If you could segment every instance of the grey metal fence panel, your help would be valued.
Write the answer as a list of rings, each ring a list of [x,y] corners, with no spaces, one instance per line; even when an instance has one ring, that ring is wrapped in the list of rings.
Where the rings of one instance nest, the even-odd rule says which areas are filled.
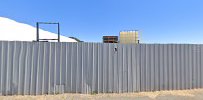
[[[203,67],[203,45],[193,44],[142,44],[136,45],[130,44],[126,45],[122,44],[113,44],[91,43],[56,43],[34,42],[0,41],[0,95],[36,95],[47,94],[70,93],[110,93],[137,92],[148,91],[171,90],[176,90],[200,88],[203,88]]]

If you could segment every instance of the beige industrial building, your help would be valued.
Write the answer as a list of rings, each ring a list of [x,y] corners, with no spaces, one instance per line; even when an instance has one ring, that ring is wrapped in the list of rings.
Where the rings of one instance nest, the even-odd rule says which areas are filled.
[[[123,44],[138,44],[139,43],[138,36],[138,31],[121,31],[120,34],[120,43]]]

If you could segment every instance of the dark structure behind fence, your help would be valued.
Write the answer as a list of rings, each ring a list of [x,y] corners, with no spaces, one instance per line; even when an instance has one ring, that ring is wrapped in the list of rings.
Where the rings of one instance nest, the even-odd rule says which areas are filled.
[[[22,42],[0,41],[0,91],[1,95],[34,95],[47,94],[70,93],[92,93],[96,92],[101,93],[109,93],[116,92],[114,93],[133,92],[149,91],[170,90],[176,90],[200,88],[203,88],[203,45],[193,44],[139,44],[137,45],[133,44],[129,45],[119,44],[86,43],[61,43],[39,42]]]

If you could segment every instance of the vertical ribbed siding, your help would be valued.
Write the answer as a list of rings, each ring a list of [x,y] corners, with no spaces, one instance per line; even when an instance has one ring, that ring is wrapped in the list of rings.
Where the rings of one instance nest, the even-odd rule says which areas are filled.
[[[142,44],[136,45],[126,44],[113,44],[91,43],[55,43],[33,42],[22,42],[0,41],[0,95],[36,95],[47,94],[70,93],[112,93],[135,92],[148,91],[171,90],[202,88],[203,86],[202,68],[203,64],[203,45],[191,44]]]

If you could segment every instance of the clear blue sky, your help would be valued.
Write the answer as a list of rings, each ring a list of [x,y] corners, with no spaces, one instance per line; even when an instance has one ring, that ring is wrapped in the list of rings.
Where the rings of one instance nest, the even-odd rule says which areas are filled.
[[[141,42],[148,43],[203,43],[203,0],[0,0],[0,16],[10,18],[30,25],[35,26],[35,22],[42,21],[61,22],[61,31],[63,35],[68,36],[72,36],[77,37],[82,40],[89,42],[102,42],[102,35],[119,35],[119,31],[124,30],[140,30]],[[54,31],[51,28],[50,31]]]

